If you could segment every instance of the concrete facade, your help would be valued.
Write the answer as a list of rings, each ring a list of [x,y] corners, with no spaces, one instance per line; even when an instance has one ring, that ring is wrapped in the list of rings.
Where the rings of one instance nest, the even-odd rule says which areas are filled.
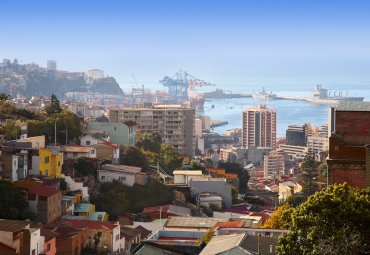
[[[130,146],[134,146],[136,143],[136,125],[128,125],[122,122],[118,122],[110,121],[109,123],[107,122],[88,122],[88,130],[97,131],[102,131],[102,130],[109,134],[110,140],[112,143],[121,145]]]
[[[151,108],[127,108],[111,110],[109,112],[109,121],[113,123],[123,123],[127,121],[133,121],[137,123],[141,133],[148,132],[159,132],[161,135],[163,143],[172,145],[178,150],[180,154],[186,154],[190,156],[194,155],[195,145],[195,110],[190,108],[184,108],[178,105],[161,105]]]
[[[190,180],[189,184],[192,196],[193,195],[197,195],[197,194],[205,192],[209,192],[218,193],[222,198],[226,208],[230,208],[232,204],[232,198],[231,189],[232,185],[228,183],[227,182],[225,178],[195,178]]]

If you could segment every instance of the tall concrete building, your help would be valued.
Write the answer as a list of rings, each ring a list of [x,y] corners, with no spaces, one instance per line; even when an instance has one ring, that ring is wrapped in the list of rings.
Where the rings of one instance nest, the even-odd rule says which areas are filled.
[[[109,122],[122,123],[128,121],[133,121],[137,123],[140,132],[158,132],[161,134],[163,143],[169,144],[177,148],[180,154],[185,154],[191,156],[194,154],[195,146],[195,137],[194,133],[195,117],[195,110],[190,108],[185,108],[178,105],[158,105],[151,108],[133,108],[113,109],[109,111]]]
[[[268,108],[264,105],[259,105],[254,107],[243,109],[243,131],[242,146],[247,148],[252,147],[266,147],[274,149],[276,148],[276,111]]]
[[[50,71],[56,71],[57,69],[57,64],[55,60],[47,60],[47,70]]]
[[[278,178],[280,176],[285,174],[285,156],[284,152],[280,151],[271,151],[269,154],[264,156],[264,176],[265,178],[270,177]]]
[[[300,146],[304,146],[306,145],[305,130],[305,125],[289,125],[287,130],[286,133],[286,143],[287,145]]]

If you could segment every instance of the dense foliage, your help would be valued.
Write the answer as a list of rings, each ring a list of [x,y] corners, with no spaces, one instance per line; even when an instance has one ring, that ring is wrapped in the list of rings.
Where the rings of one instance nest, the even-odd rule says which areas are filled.
[[[289,229],[291,231],[287,235],[280,239],[277,249],[277,254],[283,255],[292,254],[305,254],[309,255],[320,254],[328,255],[341,254],[370,254],[370,188],[364,189],[353,188],[346,184],[329,186],[329,187],[309,197],[307,201],[295,208],[292,208],[287,205],[279,208],[268,222],[269,226],[279,228]]]
[[[163,204],[167,204],[171,202],[173,198],[173,194],[170,188],[163,185],[159,182],[153,179],[149,179],[146,186],[136,186],[132,187],[126,186],[117,181],[102,184],[100,194],[92,198],[92,202],[96,205],[96,209],[99,210],[106,211],[110,216],[110,220],[116,220],[123,212],[135,212],[133,213],[141,212],[145,207]]]
[[[220,168],[225,169],[226,173],[235,173],[238,175],[239,181],[239,192],[241,193],[245,193],[247,189],[247,184],[249,180],[250,177],[248,173],[241,165],[237,163],[221,162],[220,162],[218,166]]]
[[[11,182],[7,180],[0,180],[0,218],[4,219],[21,220],[29,219],[32,220],[36,220],[36,215],[30,211],[28,202],[26,198],[26,194],[24,191],[14,188]]]
[[[140,136],[140,140],[136,143],[136,146],[146,151],[149,151],[153,153],[159,154],[161,149],[161,141],[162,141],[160,133],[156,132],[146,132]]]
[[[306,196],[310,196],[311,195],[316,191],[317,191],[317,185],[315,184],[315,180],[318,175],[318,169],[319,163],[316,161],[314,152],[311,150],[309,150],[304,159],[304,160],[301,165],[303,181],[304,182],[303,191]]]

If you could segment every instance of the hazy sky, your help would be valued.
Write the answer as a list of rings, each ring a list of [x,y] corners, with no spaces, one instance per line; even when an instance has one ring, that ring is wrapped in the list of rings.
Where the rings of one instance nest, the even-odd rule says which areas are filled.
[[[0,58],[18,58],[22,63],[35,62],[45,67],[47,59],[56,59],[58,68],[73,71],[84,71],[95,68],[103,69],[109,75],[116,77],[121,86],[128,88],[133,84],[131,73],[134,73],[138,82],[150,86],[156,85],[163,76],[173,74],[181,68],[196,76],[224,86],[242,86],[246,84],[256,84],[268,86],[295,85],[312,87],[316,83],[370,86],[370,1],[331,1],[317,0],[297,1],[272,0],[208,1],[196,0],[178,1],[174,0],[160,1],[150,0],[114,1],[104,0],[96,1],[58,0],[50,1],[13,0],[0,2]]]

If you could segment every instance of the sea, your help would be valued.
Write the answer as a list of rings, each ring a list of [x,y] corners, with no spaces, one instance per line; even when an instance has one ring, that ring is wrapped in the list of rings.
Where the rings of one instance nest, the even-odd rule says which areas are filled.
[[[207,99],[204,106],[204,115],[210,116],[211,120],[223,121],[227,121],[228,124],[213,128],[213,132],[221,134],[225,131],[230,129],[242,127],[242,113],[243,109],[249,107],[260,104],[264,104],[269,108],[275,109],[277,113],[277,137],[285,137],[286,131],[289,125],[298,124],[311,123],[318,127],[328,123],[328,115],[330,107],[329,105],[317,104],[301,101],[285,100],[261,100],[250,98],[236,98],[232,99]],[[348,90],[340,89],[335,91],[346,94],[347,92],[351,96],[364,96],[366,101],[370,101],[370,87],[365,86],[363,87]],[[285,96],[304,97],[308,96],[310,92],[309,90],[304,91],[291,89],[290,91],[282,90],[271,91],[279,96]],[[234,89],[233,93],[251,93],[251,91],[245,92]]]

